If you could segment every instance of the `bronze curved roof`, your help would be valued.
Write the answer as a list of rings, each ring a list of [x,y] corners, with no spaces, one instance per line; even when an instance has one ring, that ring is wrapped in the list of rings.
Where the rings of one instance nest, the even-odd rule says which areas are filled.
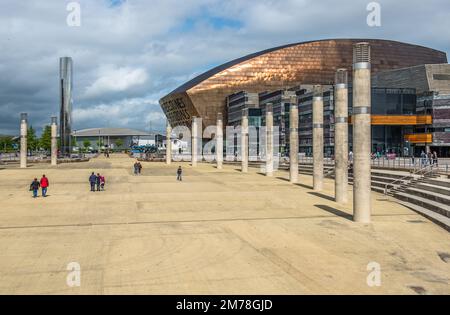
[[[424,64],[447,63],[447,58],[444,52],[421,46],[387,40],[373,39],[329,39],[325,40],[310,41],[286,45],[265,50],[236,59],[214,68],[202,74],[182,85],[161,99],[160,103],[171,125],[189,125],[193,115],[202,117],[205,125],[214,124],[218,112],[225,112],[225,98],[229,95],[244,90],[248,92],[259,92],[282,89],[303,84],[333,84],[335,72],[338,68],[352,68],[353,45],[358,42],[370,42],[372,50],[372,67],[373,73],[381,71],[401,68]]]

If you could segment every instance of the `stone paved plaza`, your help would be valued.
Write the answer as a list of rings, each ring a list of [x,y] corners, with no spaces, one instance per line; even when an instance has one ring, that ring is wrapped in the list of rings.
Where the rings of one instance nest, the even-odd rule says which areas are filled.
[[[213,165],[201,164],[195,169],[184,163],[167,166],[162,163],[143,163],[143,175],[138,177],[132,175],[133,160],[125,155],[113,155],[108,160],[102,157],[84,163],[59,165],[56,169],[46,165],[34,165],[25,170],[11,167],[0,171],[0,294],[282,294],[450,294],[450,234],[425,218],[373,192],[373,222],[369,226],[351,222],[351,206],[337,205],[333,200],[334,181],[326,179],[323,194],[316,194],[311,191],[312,180],[311,176],[300,176],[300,185],[292,185],[287,181],[288,173],[279,171],[274,178],[267,178],[251,168],[249,174],[241,174],[234,166],[226,166],[219,172]],[[46,173],[50,180],[49,197],[33,199],[28,189],[32,179]],[[88,178],[92,170],[106,175],[106,192],[89,193]],[[81,267],[81,286],[71,288],[66,284],[67,264],[77,261]],[[381,287],[371,287],[367,285],[368,265],[371,261],[381,265]],[[179,164],[184,167],[184,179],[182,183],[176,181],[176,169]]]

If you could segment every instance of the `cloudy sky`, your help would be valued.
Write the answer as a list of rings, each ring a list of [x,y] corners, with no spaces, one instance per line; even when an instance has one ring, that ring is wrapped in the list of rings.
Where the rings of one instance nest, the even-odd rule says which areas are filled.
[[[367,23],[367,6],[371,1],[352,0],[104,0],[0,0],[0,134],[18,134],[19,112],[29,112],[29,121],[39,130],[49,122],[50,116],[58,114],[59,102],[58,76],[59,56],[72,56],[74,64],[74,129],[97,127],[126,127],[144,130],[163,130],[165,119],[158,102],[160,98],[189,79],[215,66],[244,55],[274,46],[314,39],[363,37],[389,39],[418,44],[450,52],[450,0],[381,0],[381,27],[369,27]],[[81,9],[81,26],[68,26],[67,18],[70,13],[66,6],[72,2],[78,2]]]

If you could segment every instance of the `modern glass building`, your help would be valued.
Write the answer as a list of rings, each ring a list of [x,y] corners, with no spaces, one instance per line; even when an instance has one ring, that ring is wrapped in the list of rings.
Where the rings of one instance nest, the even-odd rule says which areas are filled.
[[[414,109],[412,104],[405,105],[407,106],[401,109],[404,113],[415,112],[415,116],[411,116],[408,121],[404,119],[396,122],[399,124],[412,126],[403,135],[405,140],[413,149],[417,156],[422,151],[432,151],[437,153],[441,157],[450,157],[450,64],[425,64],[417,66],[381,72],[372,77],[373,86],[380,87],[393,87],[414,89],[416,94]],[[391,130],[391,132],[398,132],[398,130]],[[406,101],[408,104],[412,101]]]
[[[369,42],[372,51],[371,62],[373,74],[388,70],[427,64],[447,63],[446,53],[421,46],[394,41],[374,39],[328,39],[298,43],[272,48],[251,54],[226,63],[210,70],[185,83],[161,99],[160,104],[167,118],[172,126],[186,125],[190,127],[193,116],[201,117],[204,127],[215,125],[217,114],[226,112],[226,97],[240,91],[252,93],[281,90],[294,86],[319,84],[326,85],[333,84],[336,70],[342,68],[351,69],[353,57],[353,45],[359,42]],[[224,125],[229,125],[224,115]]]
[[[284,156],[284,155],[288,154],[289,148],[289,113],[291,102],[295,100],[296,95],[295,91],[291,90],[278,90],[280,91],[264,92],[259,94],[259,99],[261,110],[261,121],[262,125],[265,125],[265,120],[266,110],[267,104],[272,104],[273,118],[274,126],[278,127],[279,145],[280,154]]]
[[[418,114],[416,109],[417,97],[415,89],[391,88],[372,88],[372,152],[382,154],[395,154],[399,156],[411,156],[415,149],[414,145],[408,140],[408,136],[414,134],[419,128],[429,128],[428,124],[431,122],[429,116]],[[298,88],[292,89],[261,93],[259,97],[260,116],[261,126],[265,126],[265,108],[267,104],[271,103],[273,107],[274,125],[279,127],[279,151],[282,156],[289,154],[289,109],[294,95],[299,107],[299,152],[312,157],[312,106],[313,94],[310,89]],[[334,157],[334,139],[335,135],[334,120],[334,94],[333,85],[325,88],[323,97],[324,103],[324,154],[328,157]],[[349,140],[350,150],[352,150],[352,127],[351,123],[353,88],[349,87]]]
[[[427,120],[417,119],[416,110],[416,106],[417,98],[415,89],[389,88],[372,88],[372,152],[382,155],[389,154],[394,154],[397,156],[410,156],[414,153],[410,143],[405,136],[414,133],[415,126],[426,126]],[[351,89],[349,89],[349,116],[352,116],[352,108],[353,94]],[[350,124],[350,136],[349,143],[352,144],[352,127]]]
[[[215,125],[218,113],[227,113],[224,117],[224,126],[239,126],[243,108],[251,109],[254,115],[250,116],[250,124],[265,124],[265,105],[272,102],[274,113],[274,124],[280,128],[280,136],[281,154],[287,154],[289,150],[289,120],[289,103],[283,95],[288,91],[295,91],[298,98],[300,121],[299,140],[300,152],[311,155],[312,147],[312,96],[310,86],[318,84],[328,88],[324,96],[324,145],[325,155],[334,156],[334,101],[333,88],[336,70],[340,68],[352,69],[353,47],[356,42],[369,42],[371,48],[372,91],[372,151],[407,156],[425,150],[437,151],[439,156],[450,156],[450,70],[445,53],[430,48],[395,41],[371,39],[333,39],[299,43],[273,48],[236,59],[210,70],[179,87],[160,100],[160,104],[172,126],[191,125],[192,116],[201,117],[203,122],[203,128]],[[351,109],[352,94],[350,88],[349,100]],[[353,81],[349,71],[349,85]],[[256,116],[260,109],[260,119]],[[254,100],[258,93],[258,101]]]

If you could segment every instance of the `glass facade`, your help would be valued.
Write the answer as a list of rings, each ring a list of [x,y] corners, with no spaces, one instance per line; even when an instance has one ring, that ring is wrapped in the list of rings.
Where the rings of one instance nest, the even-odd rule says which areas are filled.
[[[372,107],[371,111],[372,115],[416,115],[416,109],[417,99],[415,89],[372,88]],[[352,88],[349,88],[349,112],[352,113],[353,97]]]
[[[390,122],[390,118],[394,118],[395,122],[418,114],[427,110],[428,106],[422,105],[418,100],[415,89],[400,89],[372,88],[372,119],[378,116],[379,121],[372,124],[372,152],[380,155],[393,154],[400,156],[411,156],[414,152],[416,146],[405,140],[407,135],[411,135],[420,132],[430,132],[430,126],[424,125],[409,125],[404,123]],[[293,95],[297,96],[299,108],[299,152],[312,157],[312,93],[304,90],[279,91],[267,92],[259,94],[259,108],[249,109],[249,126],[265,126],[265,109],[267,104],[271,103],[273,108],[274,126],[279,127],[279,135],[280,155],[287,155],[289,151],[289,110]],[[324,91],[323,97],[324,105],[324,155],[329,158],[334,156],[335,123],[334,118],[334,95],[332,86],[328,86],[328,90]],[[352,116],[352,90],[350,86],[349,91],[349,116]],[[349,128],[349,146],[352,151],[352,127],[350,123]],[[238,114],[243,115],[240,107]],[[234,120],[240,122],[240,117]],[[425,98],[423,102],[429,100]]]

